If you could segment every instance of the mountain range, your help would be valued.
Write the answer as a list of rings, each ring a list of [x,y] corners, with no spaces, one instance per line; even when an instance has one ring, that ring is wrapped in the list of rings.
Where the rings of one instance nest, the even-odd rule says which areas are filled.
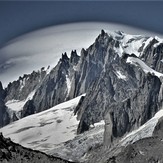
[[[111,162],[161,162],[163,159],[161,155],[154,153],[158,148],[162,149],[161,139],[162,123],[163,83],[163,40],[157,37],[150,37],[139,35],[130,35],[120,31],[106,33],[103,29],[100,34],[96,39],[94,43],[86,49],[83,48],[79,56],[76,50],[72,50],[70,57],[64,52],[55,67],[48,66],[34,71],[30,74],[25,74],[17,80],[9,83],[7,87],[3,88],[2,83],[0,83],[0,127],[0,131],[5,137],[9,137],[15,142],[32,149],[41,151],[51,155],[76,162],[96,162],[100,163]],[[147,147],[152,143],[155,150]]]

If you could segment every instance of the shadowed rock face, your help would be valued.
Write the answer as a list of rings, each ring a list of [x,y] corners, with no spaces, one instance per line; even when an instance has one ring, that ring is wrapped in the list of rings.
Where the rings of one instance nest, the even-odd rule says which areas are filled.
[[[161,84],[160,80],[156,77],[149,74],[145,78],[138,89],[138,90],[133,93],[130,98],[129,98],[122,102],[116,104],[110,107],[112,116],[113,130],[113,136],[115,137],[119,137],[123,136],[123,134],[130,131],[135,128],[142,125],[143,124],[148,120],[153,117],[156,112],[160,109],[159,104],[159,93]]]
[[[8,113],[6,109],[7,109],[4,102],[4,92],[1,81],[0,84],[0,127],[2,127],[6,125],[10,122],[10,118]]]
[[[0,134],[0,162],[3,163],[37,163],[71,163],[71,162],[64,160],[61,159],[56,157],[50,156],[47,155],[41,152],[32,150],[21,146],[15,143],[14,143],[9,139],[7,139],[2,136],[2,134]]]
[[[143,59],[147,65],[154,69],[155,70],[160,72],[163,73],[163,62],[162,64],[163,54],[162,56],[163,52],[163,43],[162,43],[157,46],[154,45],[159,42],[154,38],[149,44],[144,51],[142,57],[141,55],[141,59]]]

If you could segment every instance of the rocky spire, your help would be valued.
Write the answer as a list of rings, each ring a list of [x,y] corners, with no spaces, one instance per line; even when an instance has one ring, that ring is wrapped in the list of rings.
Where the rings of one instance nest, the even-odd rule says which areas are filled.
[[[88,53],[83,47],[81,50],[81,58],[85,58],[88,54]]]
[[[76,50],[72,51],[74,50],[72,50],[70,58],[70,63],[74,64],[72,65],[77,65],[78,62],[80,58],[77,54]]]
[[[101,33],[101,35],[104,36],[105,34],[105,32],[102,28]]]
[[[61,54],[63,55],[62,56],[60,60],[63,62],[64,61],[70,60],[69,59],[66,52]]]

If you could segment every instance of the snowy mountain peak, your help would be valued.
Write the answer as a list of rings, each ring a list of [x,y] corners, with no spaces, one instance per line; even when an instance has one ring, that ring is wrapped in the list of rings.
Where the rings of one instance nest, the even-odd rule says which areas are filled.
[[[82,48],[80,57],[74,49],[68,58],[67,53],[62,54],[57,65],[49,68],[43,68],[39,71],[21,77],[16,81],[8,85],[5,91],[5,103],[9,116],[8,123],[21,118],[18,121],[7,126],[2,129],[6,134],[10,128],[9,132],[13,131],[12,135],[18,142],[23,144],[27,139],[32,139],[25,144],[46,152],[50,149],[56,147],[56,144],[50,145],[51,141],[55,139],[60,143],[70,139],[69,134],[74,138],[76,132],[80,135],[89,132],[95,124],[104,121],[105,117],[109,117],[105,126],[105,139],[104,144],[109,147],[120,137],[144,124],[154,116],[156,112],[162,108],[163,86],[161,79],[163,75],[163,45],[160,40],[150,37],[146,37],[139,35],[132,35],[121,32],[107,32],[101,29],[101,34],[99,34],[94,43],[87,48]],[[69,103],[77,98],[78,102],[69,107]],[[65,134],[68,135],[67,139],[59,138],[60,131],[62,136]],[[56,133],[49,135],[51,128],[55,128]],[[86,93],[85,97],[81,98],[80,103],[78,97]],[[66,132],[59,130],[63,127]],[[37,127],[38,133],[33,132]],[[78,121],[74,115],[74,110],[76,114]],[[30,131],[34,136],[29,136]],[[43,127],[46,131],[41,131]],[[28,121],[34,121],[32,124]],[[21,122],[22,126],[17,122]],[[72,126],[68,125],[72,122]],[[21,136],[18,139],[17,135]],[[19,129],[16,127],[20,125]]]

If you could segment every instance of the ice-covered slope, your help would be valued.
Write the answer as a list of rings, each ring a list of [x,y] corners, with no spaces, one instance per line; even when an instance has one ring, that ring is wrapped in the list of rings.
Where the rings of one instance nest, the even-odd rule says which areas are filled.
[[[60,57],[61,53],[67,52],[70,55],[70,51],[76,49],[78,54],[82,48],[86,48],[93,43],[96,37],[99,33],[101,29],[105,29],[107,31],[123,30],[124,32],[132,34],[137,34],[137,33],[150,36],[158,35],[149,31],[145,31],[135,28],[119,24],[107,23],[103,23],[95,22],[97,23],[90,22],[92,23],[75,23],[64,25],[60,25],[43,29],[29,33],[23,36],[17,38],[13,40],[8,43],[4,47],[0,49],[0,74],[1,78],[0,79],[3,83],[4,87],[10,82],[16,79],[21,75],[25,73],[29,73],[34,70],[37,70],[44,66],[55,65]],[[126,41],[131,38],[127,35],[123,40]],[[132,44],[132,48],[136,50],[138,46]],[[131,46],[125,49],[129,53]],[[140,43],[144,40],[138,37]]]
[[[30,148],[39,150],[44,151],[51,149],[53,149],[56,145],[74,138],[76,134],[76,132],[77,126],[79,122],[76,119],[76,117],[73,112],[74,111],[74,107],[78,104],[79,101],[81,96],[66,102],[60,104],[50,109],[40,113],[29,116],[25,118],[19,120],[5,127],[0,129],[0,133],[1,131],[3,133],[5,137],[10,137],[13,141],[22,145],[26,147],[30,147]]]

